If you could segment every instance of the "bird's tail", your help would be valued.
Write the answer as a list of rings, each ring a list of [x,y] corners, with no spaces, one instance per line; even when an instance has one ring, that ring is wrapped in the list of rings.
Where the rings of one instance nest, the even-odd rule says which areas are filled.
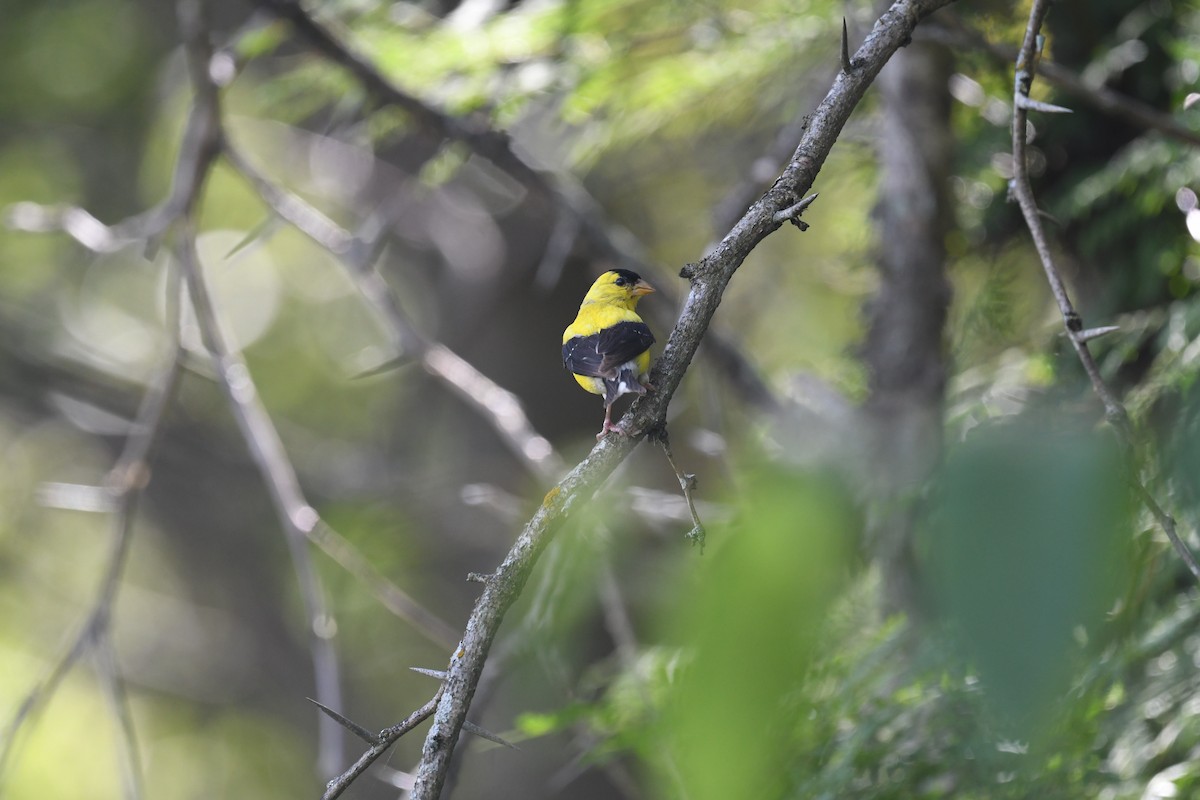
[[[619,397],[625,394],[646,394],[646,388],[639,380],[636,372],[632,368],[624,367],[619,370],[615,378],[608,378],[604,380],[605,386],[604,402],[606,406],[610,405]]]

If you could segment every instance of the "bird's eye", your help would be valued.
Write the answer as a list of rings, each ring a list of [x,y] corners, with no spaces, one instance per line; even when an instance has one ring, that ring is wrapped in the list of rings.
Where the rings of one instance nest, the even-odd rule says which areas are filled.
[[[618,277],[615,281],[615,285],[623,287],[627,284],[627,280],[623,277]]]

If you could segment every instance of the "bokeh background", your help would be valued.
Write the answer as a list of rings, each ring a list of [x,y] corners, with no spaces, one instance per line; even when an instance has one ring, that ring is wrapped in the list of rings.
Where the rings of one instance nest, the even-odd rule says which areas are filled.
[[[670,437],[709,534],[704,554],[685,537],[693,524],[663,452],[644,444],[558,536],[505,625],[471,718],[522,749],[465,737],[449,795],[459,798],[957,797],[1186,798],[1200,779],[1200,593],[1126,478],[1136,473],[1196,545],[1200,238],[1200,110],[1200,5],[1186,1],[1058,0],[1048,17],[1046,54],[1082,87],[1070,92],[1039,78],[1034,95],[1075,113],[1032,116],[1031,174],[1072,292],[1087,324],[1122,326],[1094,344],[1105,377],[1126,401],[1135,426],[1135,453],[1118,449],[1068,343],[1019,212],[1006,198],[1011,162],[1012,54],[1024,33],[1028,4],[963,0],[929,20],[854,115],[820,174],[805,233],[787,226],[758,246],[728,287],[712,333],[671,404]],[[408,667],[443,668],[480,588],[465,576],[494,569],[560,466],[586,455],[604,411],[560,369],[559,338],[591,280],[608,267],[635,265],[659,290],[641,308],[663,343],[688,287],[679,276],[771,182],[836,73],[843,16],[855,47],[880,10],[859,0],[508,0],[306,3],[307,12],[382,76],[466,125],[503,129],[539,181],[528,180],[381,98],[264,3],[212,0],[204,4],[228,138],[255,168],[350,231],[380,231],[376,265],[415,332],[454,351],[514,397],[554,453],[519,458],[490,419],[401,349],[338,258],[275,215],[229,161],[218,158],[199,197],[197,246],[220,319],[246,362],[310,504],[356,554],[424,610],[423,625],[380,600],[389,589],[312,547],[329,614],[316,627],[340,659],[343,713],[372,731],[403,719],[437,687]],[[107,628],[27,714],[23,704],[62,660],[95,606],[115,537],[109,482],[141,398],[172,355],[178,232],[115,244],[103,231],[167,197],[193,95],[174,4],[134,0],[4,3],[0,40],[0,318],[0,792],[9,797],[130,797],[126,738],[106,684],[121,677],[145,797],[317,797],[328,775],[318,756],[311,621],[275,510],[186,308],[181,384],[163,422]],[[352,797],[397,797],[419,755],[423,727],[349,790]],[[1158,116],[1097,110],[1099,91]],[[342,767],[363,748],[347,737]]]

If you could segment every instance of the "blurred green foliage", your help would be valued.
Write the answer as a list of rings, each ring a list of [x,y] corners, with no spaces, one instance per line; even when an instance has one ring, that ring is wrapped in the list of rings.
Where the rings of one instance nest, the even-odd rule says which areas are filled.
[[[1132,496],[1125,482],[1116,443],[1109,438],[1069,429],[1070,422],[1022,420],[973,428],[965,442],[950,449],[930,503],[927,551],[938,606],[966,660],[977,668],[993,711],[1022,739],[1036,739],[1079,666],[1074,655],[1078,639],[1093,636],[1128,581]]]

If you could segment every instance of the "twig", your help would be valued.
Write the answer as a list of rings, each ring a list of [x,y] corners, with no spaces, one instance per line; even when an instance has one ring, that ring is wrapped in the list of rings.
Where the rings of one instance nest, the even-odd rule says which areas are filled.
[[[399,739],[433,714],[444,691],[444,686],[437,691],[434,697],[404,720],[380,732],[375,743],[348,769],[327,784],[321,800],[335,800],[373,763],[382,755]]]
[[[1043,59],[1038,64],[1037,73],[1048,82],[1077,97],[1100,111],[1123,119],[1143,129],[1157,131],[1184,144],[1200,147],[1200,133],[1187,127],[1178,119],[1134,98],[1104,86],[1091,86],[1075,72],[1059,64]],[[967,27],[960,21],[942,19],[922,29],[923,35],[959,47],[969,47],[981,51],[995,62],[1006,66],[1016,61],[1018,53],[1015,49],[989,40],[978,32]]]
[[[692,284],[679,319],[650,375],[656,391],[637,399],[621,423],[630,436],[608,435],[548,493],[485,588],[468,621],[462,645],[450,663],[447,682],[424,747],[411,800],[433,800],[439,796],[460,731],[496,633],[509,607],[518,598],[536,561],[566,517],[593,494],[598,485],[637,446],[643,432],[664,424],[668,405],[699,346],[730,279],[757,244],[780,227],[773,216],[803,199],[849,116],[887,59],[907,41],[919,20],[952,0],[898,0],[884,13],[853,58],[857,66],[853,73],[839,73],[781,176],[704,259],[685,268]]]
[[[1200,565],[1186,544],[1178,535],[1174,521],[1161,507],[1141,482],[1132,463],[1134,437],[1127,412],[1103,378],[1087,343],[1097,329],[1085,332],[1081,318],[1072,304],[1052,255],[1030,182],[1026,157],[1028,105],[1021,98],[1027,98],[1038,66],[1041,27],[1052,0],[1034,0],[1023,43],[1016,60],[1012,138],[1014,175],[1011,188],[1018,202],[1064,322],[1066,333],[1091,383],[1093,390],[1103,405],[1105,414],[1130,458],[1129,477],[1135,492],[1159,524],[1193,576],[1200,582]]]
[[[693,497],[693,493],[697,484],[696,476],[682,471],[675,461],[669,441],[669,436],[665,425],[650,434],[662,449],[679,483],[691,516],[693,527],[686,536],[694,545],[698,545],[702,555],[706,539],[706,533],[697,511]]]
[[[119,668],[110,638],[106,637],[97,641],[91,651],[96,672],[118,729],[118,740],[121,744],[123,773],[126,797],[130,800],[140,800],[144,795],[142,780],[142,766],[138,748],[136,730],[128,700],[128,695]]]
[[[534,274],[534,284],[546,291],[557,284],[563,269],[580,234],[580,220],[577,214],[568,213],[565,209],[559,208],[540,262]]]

